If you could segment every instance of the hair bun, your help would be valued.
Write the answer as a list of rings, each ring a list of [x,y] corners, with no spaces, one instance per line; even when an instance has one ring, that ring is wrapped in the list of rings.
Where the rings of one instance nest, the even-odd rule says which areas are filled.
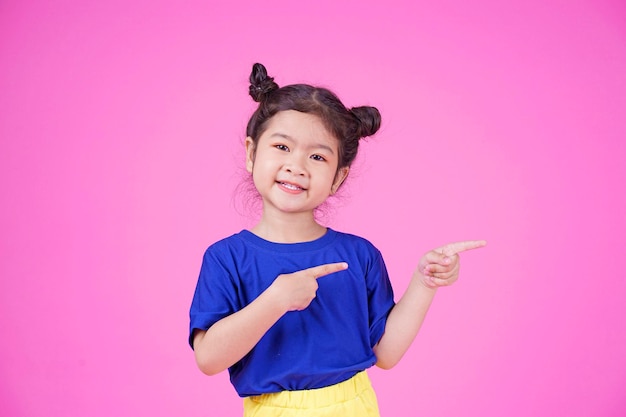
[[[255,102],[262,102],[268,94],[278,89],[280,87],[273,81],[274,78],[268,76],[265,66],[259,63],[254,63],[251,74],[249,78],[250,84],[249,89],[249,93]]]
[[[377,108],[369,106],[360,106],[358,107],[354,107],[350,110],[358,121],[358,127],[357,134],[359,138],[371,136],[375,134],[379,130],[381,122],[381,115]]]

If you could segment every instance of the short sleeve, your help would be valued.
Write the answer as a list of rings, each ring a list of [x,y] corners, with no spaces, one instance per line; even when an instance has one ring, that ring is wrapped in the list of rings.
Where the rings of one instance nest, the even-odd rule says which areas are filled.
[[[367,273],[367,282],[368,300],[370,335],[370,342],[372,348],[380,341],[384,333],[387,319],[390,312],[395,304],[393,290],[389,278],[386,266],[380,252],[376,250],[376,254],[371,263]]]
[[[238,310],[237,282],[229,271],[227,258],[220,256],[219,251],[213,247],[209,247],[204,255],[196,287],[190,309],[189,343],[193,349],[193,335],[194,329],[206,330],[219,320],[233,313]]]

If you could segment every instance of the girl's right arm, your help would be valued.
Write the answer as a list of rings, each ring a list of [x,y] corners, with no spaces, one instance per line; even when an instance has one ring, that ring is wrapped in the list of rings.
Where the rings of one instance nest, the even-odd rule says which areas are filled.
[[[348,268],[347,263],[335,263],[322,265],[289,274],[279,275],[268,289],[244,308],[218,321],[207,330],[196,330],[194,334],[193,343],[196,361],[200,370],[207,375],[214,375],[230,367],[250,352],[267,331],[288,311],[301,310],[307,307],[314,298],[318,287],[317,278]]]
[[[196,361],[200,370],[207,375],[214,375],[226,369],[238,361],[250,351],[267,331],[286,311],[279,299],[280,295],[273,284],[256,299],[243,309],[224,318],[215,323],[207,330],[200,330],[196,329],[193,340],[193,344]]]

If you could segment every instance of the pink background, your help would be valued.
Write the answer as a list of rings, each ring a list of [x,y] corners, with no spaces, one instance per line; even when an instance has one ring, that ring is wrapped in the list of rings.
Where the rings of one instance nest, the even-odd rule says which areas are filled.
[[[401,363],[391,371],[371,370],[384,416],[626,416],[626,282],[624,275],[626,220],[626,7],[622,1],[414,1],[214,2],[56,0],[50,1],[4,0],[0,1],[0,275],[0,416],[236,416],[242,406],[225,373],[209,378],[198,372],[187,341],[188,309],[204,250],[210,243],[252,224],[254,215],[236,213],[242,201],[235,191],[242,178],[244,126],[253,108],[246,82],[253,61],[265,63],[280,85],[304,81],[332,87],[348,105],[377,105],[385,119],[379,135],[365,143],[345,191],[327,215],[327,223],[336,229],[362,235],[375,243],[385,256],[397,294],[401,294],[422,252],[449,241],[487,238],[489,247],[465,254],[460,282],[440,291],[421,333]]]

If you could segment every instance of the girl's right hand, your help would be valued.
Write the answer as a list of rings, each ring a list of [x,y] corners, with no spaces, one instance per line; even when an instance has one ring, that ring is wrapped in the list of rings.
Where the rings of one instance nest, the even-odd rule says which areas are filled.
[[[317,279],[319,278],[348,268],[348,264],[344,262],[337,263],[325,264],[288,274],[282,274],[277,277],[272,284],[269,289],[277,295],[279,304],[284,306],[285,311],[290,311],[303,310],[308,307],[311,302],[315,298],[318,287]]]

